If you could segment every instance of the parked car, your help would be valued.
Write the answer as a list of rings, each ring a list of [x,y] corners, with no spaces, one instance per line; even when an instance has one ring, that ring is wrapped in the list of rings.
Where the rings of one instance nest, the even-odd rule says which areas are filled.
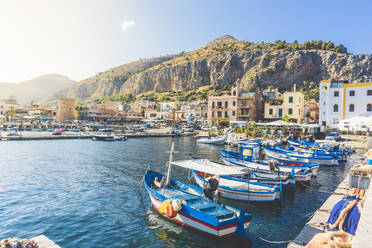
[[[211,129],[207,126],[203,126],[202,125],[201,130],[205,131],[209,131]]]
[[[194,132],[194,128],[193,128],[189,126],[184,126],[183,128],[182,126],[182,131],[187,132]]]

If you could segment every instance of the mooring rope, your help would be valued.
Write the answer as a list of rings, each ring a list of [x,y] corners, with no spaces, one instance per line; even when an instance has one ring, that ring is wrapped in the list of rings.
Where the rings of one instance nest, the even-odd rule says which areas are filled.
[[[307,188],[311,189],[320,193],[331,194],[339,195],[343,195],[345,194],[339,193],[338,193],[327,191],[322,191],[309,186],[301,182],[299,182],[301,185]]]
[[[268,243],[276,244],[280,244],[285,243],[294,242],[294,240],[278,241],[274,241],[265,239],[254,233],[253,233],[255,236],[264,241]]]

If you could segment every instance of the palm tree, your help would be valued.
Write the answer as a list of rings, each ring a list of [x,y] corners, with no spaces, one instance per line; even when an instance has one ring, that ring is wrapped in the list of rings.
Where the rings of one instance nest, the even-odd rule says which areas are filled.
[[[7,110],[7,112],[10,117],[10,122],[12,119],[13,115],[15,115],[15,111],[14,106],[9,106]]]

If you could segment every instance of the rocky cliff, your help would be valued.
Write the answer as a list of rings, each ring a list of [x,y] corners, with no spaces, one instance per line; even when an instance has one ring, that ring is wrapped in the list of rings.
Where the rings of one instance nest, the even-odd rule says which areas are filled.
[[[128,71],[115,68],[100,75],[80,82],[58,92],[54,97],[73,97],[82,100],[93,97],[101,97],[114,94],[123,94],[132,93],[137,94],[149,91],[163,92],[170,91],[179,91],[191,89],[206,85],[221,85],[238,83],[245,87],[253,90],[258,88],[262,89],[271,86],[277,87],[282,90],[290,89],[294,83],[300,86],[305,81],[312,81],[317,83],[322,80],[330,78],[353,81],[360,78],[372,76],[372,64],[371,55],[357,54],[357,55],[340,52],[340,46],[336,47],[332,44],[319,41],[314,42],[315,46],[294,43],[288,44],[279,41],[273,44],[259,44],[243,41],[239,41],[230,36],[224,36],[209,43],[204,47],[187,53],[148,60],[145,66]]]

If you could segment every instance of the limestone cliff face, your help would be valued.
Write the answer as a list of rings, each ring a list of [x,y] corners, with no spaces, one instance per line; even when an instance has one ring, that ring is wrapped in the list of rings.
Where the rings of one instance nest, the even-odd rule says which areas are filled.
[[[248,86],[253,89],[258,88],[265,88],[269,86],[278,87],[283,90],[290,89],[295,83],[300,84],[304,81],[311,81],[318,82],[322,80],[332,78],[340,80],[346,80],[353,81],[364,76],[372,76],[372,61],[370,55],[363,55],[341,54],[329,51],[319,51],[315,50],[305,51],[295,51],[291,52],[283,51],[263,51],[258,50],[241,53],[227,53],[213,56],[194,61],[176,65],[172,65],[154,69],[139,73],[129,78],[121,88],[120,93],[134,92],[136,94],[154,90],[158,92],[171,91],[179,91],[185,89],[191,89],[205,85],[216,85],[231,84],[239,81],[243,86]]]
[[[187,90],[206,85],[221,85],[238,83],[253,90],[258,88],[263,89],[269,86],[277,87],[282,90],[289,90],[295,83],[299,86],[305,81],[312,81],[316,83],[329,78],[353,81],[365,77],[372,77],[372,64],[371,55],[339,53],[334,51],[308,48],[282,49],[279,44],[259,44],[243,41],[239,41],[230,36],[223,36],[194,51],[172,56],[168,56],[138,61],[117,67],[70,86],[56,93],[51,99],[55,99],[59,97],[72,97],[82,100],[91,98],[130,93],[138,94],[150,91],[162,92]]]

